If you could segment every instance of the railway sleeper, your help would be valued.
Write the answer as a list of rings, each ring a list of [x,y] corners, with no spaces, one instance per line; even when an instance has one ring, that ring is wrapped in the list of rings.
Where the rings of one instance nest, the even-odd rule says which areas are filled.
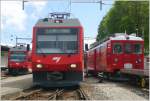
[[[13,98],[10,99],[12,100],[17,100],[25,98],[32,95],[41,91],[43,89],[37,89],[39,90],[35,90],[29,93],[22,93],[18,96]]]
[[[54,93],[49,96],[49,100],[56,100],[58,96],[60,96],[62,93],[63,95],[64,89],[60,90],[57,89]]]

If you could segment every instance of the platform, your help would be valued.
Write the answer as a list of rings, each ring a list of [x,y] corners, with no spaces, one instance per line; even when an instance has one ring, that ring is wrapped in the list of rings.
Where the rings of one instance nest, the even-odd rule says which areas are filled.
[[[32,79],[32,74],[27,74],[29,75],[24,75],[15,77],[11,77],[1,80],[1,96],[4,95],[14,93],[19,92],[25,89],[27,89],[33,86]]]

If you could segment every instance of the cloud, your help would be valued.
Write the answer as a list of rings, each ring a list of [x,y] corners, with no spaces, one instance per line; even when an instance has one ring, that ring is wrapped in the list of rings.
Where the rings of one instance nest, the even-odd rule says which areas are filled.
[[[84,39],[84,43],[86,44],[90,44],[89,45],[97,41],[95,40],[97,39]]]
[[[33,5],[33,6],[36,10],[37,12],[41,12],[44,7],[46,6],[47,2],[48,1],[33,1],[32,0],[31,5]]]
[[[33,11],[35,12],[32,12],[31,17],[34,17],[32,18],[36,19],[43,16],[43,15],[40,14],[43,13],[43,9],[45,8],[47,3],[49,2],[47,1],[30,1],[25,4],[33,7]]]
[[[4,28],[4,24],[1,20],[1,30],[5,29]]]
[[[28,17],[30,16],[28,15],[31,15],[31,17],[36,18],[38,18],[39,15],[41,15],[41,13],[44,7],[46,6],[47,2],[48,1],[30,1],[26,3],[26,5],[30,5],[33,6],[34,10],[35,9],[33,13],[32,14],[27,14],[24,9],[23,11],[22,8],[22,1],[17,1],[17,0],[15,1],[1,1],[1,18],[2,16],[1,24],[1,28],[2,30],[7,29],[8,26],[12,26],[12,29],[14,29],[18,31],[24,31],[26,30],[27,18]]]
[[[22,31],[25,30],[26,21],[27,17],[27,13],[26,15],[25,11],[22,10],[22,2],[20,1],[1,1],[1,10],[2,22],[3,28],[7,27],[8,26],[12,26],[12,28]]]

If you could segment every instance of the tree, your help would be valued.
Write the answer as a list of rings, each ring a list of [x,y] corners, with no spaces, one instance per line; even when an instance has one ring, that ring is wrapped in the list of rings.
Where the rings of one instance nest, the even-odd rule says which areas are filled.
[[[138,31],[138,36],[142,37],[144,38],[144,42],[145,50],[148,50],[147,52],[149,52],[149,5],[149,1],[116,1],[112,8],[110,10],[107,14],[103,19],[100,24],[98,30],[97,41],[98,41],[102,40],[110,35],[113,35],[115,33],[121,33],[126,31],[129,34],[133,33],[137,33]]]

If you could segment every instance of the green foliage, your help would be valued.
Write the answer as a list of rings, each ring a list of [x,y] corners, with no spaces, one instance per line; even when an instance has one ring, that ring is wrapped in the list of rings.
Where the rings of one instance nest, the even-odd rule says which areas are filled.
[[[138,36],[140,36],[144,38],[144,42],[145,50],[148,50],[147,52],[149,53],[149,1],[116,1],[115,3],[108,13],[103,19],[100,24],[98,30],[97,41],[98,41],[102,40],[110,35],[111,35],[115,33],[122,33],[126,31],[129,34],[133,33],[137,33],[138,31]],[[137,29],[139,30],[136,30]]]

